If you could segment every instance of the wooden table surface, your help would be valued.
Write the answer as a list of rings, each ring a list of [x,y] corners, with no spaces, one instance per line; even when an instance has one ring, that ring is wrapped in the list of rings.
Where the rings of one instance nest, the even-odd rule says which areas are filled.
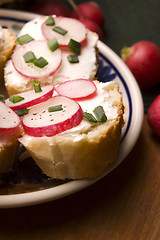
[[[156,240],[160,239],[160,140],[156,138],[152,135],[145,116],[142,130],[138,140],[132,151],[129,155],[117,168],[104,178],[95,184],[86,189],[62,199],[39,205],[27,207],[11,209],[0,209],[0,239],[3,240],[64,240],[121,240]]]

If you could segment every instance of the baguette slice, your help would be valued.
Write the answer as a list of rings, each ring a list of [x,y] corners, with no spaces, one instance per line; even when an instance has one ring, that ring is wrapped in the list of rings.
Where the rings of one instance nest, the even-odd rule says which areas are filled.
[[[53,178],[60,179],[73,179],[92,178],[101,174],[109,165],[115,161],[117,156],[123,123],[123,108],[122,97],[118,90],[117,84],[113,82],[107,84],[97,83],[99,93],[99,97],[95,99],[96,105],[99,98],[101,102],[103,94],[105,103],[108,107],[108,112],[105,112],[109,119],[103,123],[90,123],[83,119],[80,125],[64,132],[51,137],[34,137],[24,134],[19,140],[25,147],[41,169],[47,175]],[[83,105],[87,106],[87,100],[90,107],[93,103],[95,98],[86,100]],[[84,111],[84,106],[82,106],[82,102],[78,101],[82,108]],[[99,90],[103,87],[103,93]]]
[[[21,134],[23,130],[21,126],[21,121],[18,115],[4,103],[0,101],[0,107],[1,111],[0,118],[0,173],[4,173],[10,170],[15,159],[15,157],[19,143],[18,144],[17,138],[20,137]]]
[[[14,35],[12,35],[9,29],[3,29],[0,25],[0,75],[1,79],[3,77],[4,67],[6,62],[9,58],[15,45],[16,39]]]
[[[62,49],[62,63],[59,69],[51,76],[44,79],[40,75],[37,80],[42,86],[50,84],[55,85],[70,79],[83,78],[87,78],[94,79],[97,71],[98,66],[97,61],[98,61],[97,54],[97,46],[98,36],[97,34],[87,30],[87,35],[85,43],[82,48],[81,54],[79,56],[79,63],[75,64],[71,64],[66,57],[72,53],[67,50]],[[9,95],[13,95],[19,93],[29,90],[33,89],[32,78],[28,78],[23,76],[16,71],[10,59],[6,64],[4,71],[5,86]],[[40,16],[26,23],[21,30],[18,36],[22,36],[23,35],[28,34],[36,40],[45,40],[41,30],[42,23],[48,18],[45,16]],[[16,48],[20,45],[16,42]]]

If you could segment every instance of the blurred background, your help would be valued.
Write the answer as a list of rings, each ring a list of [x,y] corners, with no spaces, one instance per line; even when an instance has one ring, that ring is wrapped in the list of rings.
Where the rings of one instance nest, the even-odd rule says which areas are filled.
[[[104,26],[101,28],[103,35],[102,41],[110,47],[114,51],[120,56],[120,50],[125,46],[130,46],[138,41],[144,40],[151,41],[160,46],[160,0],[133,0],[135,1],[127,0],[104,0],[106,1],[95,0],[95,1],[103,11],[105,19]],[[0,0],[0,7],[6,9],[6,8],[37,13],[44,13],[44,7],[43,3],[47,4],[47,1],[39,0]],[[143,95],[145,108],[145,112],[146,112],[150,104],[160,91],[159,85],[152,89],[146,90],[141,89]],[[69,10],[69,16],[72,9],[73,9],[69,1],[65,0],[58,0],[58,2],[63,3]],[[74,0],[75,4],[78,5],[79,3],[86,2],[83,0]],[[55,3],[55,0],[51,1]]]
[[[129,46],[138,41],[143,40],[147,40],[152,41],[160,46],[160,0],[133,0],[135,1],[127,0],[104,0],[106,1],[98,0],[94,0],[100,7],[104,13],[105,18],[104,29],[104,37],[103,41],[110,47],[118,54],[123,46]],[[1,8],[5,8],[16,9],[33,12],[36,12],[36,6],[40,12],[39,6],[42,2],[46,2],[48,1],[40,0],[0,0],[1,4]],[[67,0],[58,0],[58,2],[64,3],[72,11],[72,7]],[[76,0],[74,2],[78,5],[79,3],[86,2],[83,0]],[[43,9],[40,10],[43,12]]]

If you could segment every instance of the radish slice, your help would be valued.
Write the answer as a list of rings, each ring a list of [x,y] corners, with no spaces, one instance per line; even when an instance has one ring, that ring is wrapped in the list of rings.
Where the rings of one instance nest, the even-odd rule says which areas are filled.
[[[59,44],[59,45],[64,47],[67,46],[71,38],[78,42],[82,42],[86,39],[87,31],[85,26],[79,21],[75,19],[64,17],[54,17],[55,26],[47,26],[46,24],[46,20],[42,25],[41,29],[42,31],[43,36],[44,34],[45,39],[50,40],[54,38],[56,38]],[[53,28],[56,26],[68,31],[67,32],[65,35],[62,35],[54,31],[53,32]]]
[[[23,117],[22,124],[23,122],[24,131],[29,135],[36,137],[48,136],[53,136],[57,134],[72,128],[78,125],[79,125],[83,118],[82,114],[82,110],[79,104],[75,101],[71,99],[67,98],[63,96],[56,96],[51,98],[47,101],[35,106],[29,110],[29,113]],[[63,110],[53,112],[49,112],[48,109],[49,108],[53,106],[57,106],[58,105],[62,105]]]
[[[48,77],[54,74],[59,68],[61,64],[62,60],[62,56],[61,51],[59,48],[52,52],[49,48],[46,40],[34,40],[30,42],[22,45],[15,50],[12,56],[12,62],[14,67],[18,73],[27,78],[31,78],[38,79]],[[43,57],[48,63],[47,65],[42,68],[36,66],[32,63],[26,63],[23,56],[28,52],[29,52],[32,51],[35,55],[37,59],[41,57]]]
[[[4,103],[0,101],[0,107],[1,111],[0,118],[0,140],[9,139],[13,139],[19,136],[20,136],[22,130],[21,125],[21,121],[18,115]]]
[[[11,102],[8,97],[5,102],[13,111],[18,110],[23,108],[27,108],[35,105],[48,100],[48,99],[52,97],[54,89],[55,88],[51,85],[46,85],[48,86],[41,87],[42,91],[37,93],[36,94],[34,90],[27,91],[16,95],[16,96],[20,96],[24,98],[23,100],[16,103]]]
[[[62,83],[55,88],[56,92],[60,95],[62,95],[71,98],[71,99],[82,100],[87,97],[91,96],[95,93],[97,89],[95,84],[92,80],[86,79],[78,79],[74,80],[70,80],[63,83]]]

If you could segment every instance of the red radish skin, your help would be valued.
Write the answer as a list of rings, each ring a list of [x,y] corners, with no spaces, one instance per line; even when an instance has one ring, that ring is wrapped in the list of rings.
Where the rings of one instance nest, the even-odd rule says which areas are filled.
[[[77,4],[77,8],[73,9],[71,16],[74,18],[83,19],[87,19],[92,21],[99,25],[102,29],[103,28],[105,20],[104,14],[103,12],[97,3],[93,1],[89,1],[91,2],[85,2],[78,5]]]
[[[153,86],[159,82],[160,80],[160,48],[155,44],[151,42],[147,41],[140,41],[128,48],[123,48],[121,52],[121,56],[124,61],[135,77],[138,83],[141,88],[148,88]]]
[[[86,28],[93,32],[97,33],[99,37],[100,40],[103,40],[104,39],[104,35],[102,30],[97,23],[94,22],[90,20],[86,19],[82,19],[80,20],[86,27]]]
[[[10,141],[8,140],[14,139],[20,136],[21,132],[22,132],[21,121],[19,116],[11,109],[4,103],[0,101],[0,107],[1,111],[0,120],[0,139],[4,141],[5,140]]]
[[[154,134],[160,137],[160,95],[158,95],[154,100],[150,106],[148,110],[147,117],[149,125],[151,128]]]
[[[61,47],[67,47],[70,40],[71,39],[73,39],[78,42],[83,43],[86,39],[87,35],[87,31],[85,26],[78,20],[70,18],[62,17],[54,17],[55,25],[56,26],[58,26],[68,31],[67,34],[63,35],[60,34],[53,31],[53,26],[47,26],[45,20],[41,28],[44,38],[48,41],[54,38],[56,38],[58,42]]]
[[[45,136],[50,137],[79,125],[83,118],[82,114],[83,112],[79,104],[73,100],[65,97],[63,96],[56,96],[49,99],[49,100],[31,108],[28,114],[23,117],[23,122],[22,120],[24,131],[29,135],[35,137],[41,137]],[[52,106],[60,105],[62,104],[63,109],[62,111],[52,112],[48,112],[48,108]]]
[[[74,80],[70,80],[60,84],[56,87],[55,88],[56,92],[60,95],[62,95],[70,98],[76,100],[82,100],[89,97],[93,96],[96,93],[97,89],[95,84],[92,80],[86,79],[76,79]]]
[[[48,47],[47,42],[46,40],[33,40],[28,43],[24,44],[17,48],[16,49],[12,55],[11,59],[14,67],[17,72],[24,77],[33,79],[37,79],[46,78],[53,75],[59,68],[61,66],[62,60],[62,54],[60,48],[56,49],[53,53]],[[45,67],[41,68],[37,67],[32,63],[25,63],[23,56],[27,51],[32,51],[35,55],[37,58],[41,57],[45,58],[48,62],[48,63]]]
[[[43,92],[35,93],[35,91],[33,90],[28,91],[15,95],[18,96],[24,97],[24,100],[21,101],[16,103],[12,103],[9,99],[9,98],[5,100],[6,104],[13,110],[18,110],[24,108],[28,108],[35,105],[48,100],[48,99],[52,97],[54,91],[54,87],[51,85],[46,85],[48,86],[41,87],[42,91]]]
[[[69,17],[70,15],[70,11],[68,7],[64,4],[60,2],[56,1],[52,1],[48,0],[50,1],[46,1],[40,2],[41,1],[35,2],[35,3],[31,5],[30,10],[31,11],[35,13],[41,14],[49,16],[50,15],[62,16]]]

